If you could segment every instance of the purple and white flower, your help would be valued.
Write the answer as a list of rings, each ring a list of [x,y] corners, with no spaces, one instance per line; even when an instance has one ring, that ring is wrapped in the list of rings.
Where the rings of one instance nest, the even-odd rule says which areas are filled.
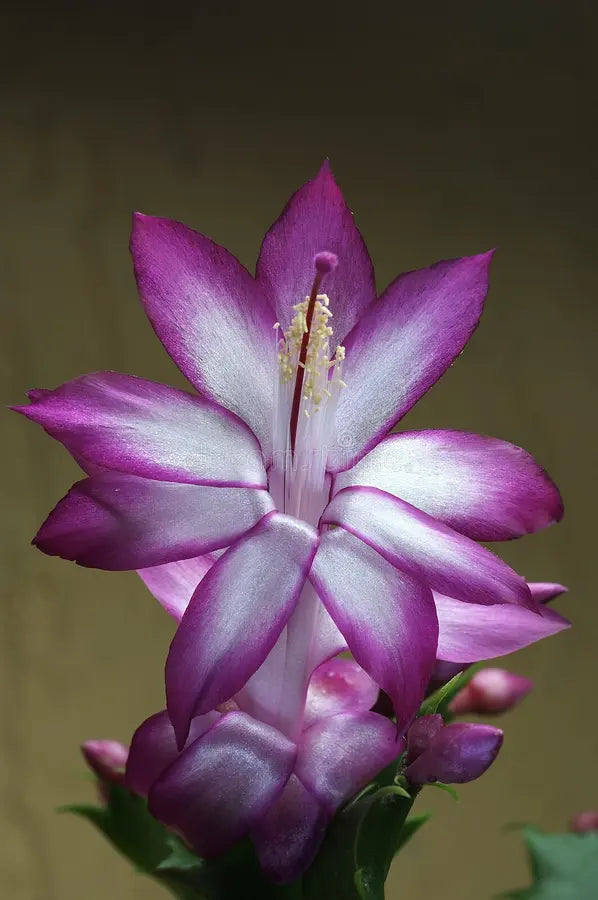
[[[458,663],[498,655],[567,626],[556,614],[542,614],[524,579],[477,541],[505,540],[541,529],[562,517],[560,494],[548,476],[525,451],[503,441],[452,430],[388,433],[456,359],[477,326],[487,291],[491,253],[447,261],[400,276],[377,298],[370,256],[327,164],[293,196],[263,240],[254,277],[226,250],[178,222],[136,214],[131,246],[139,292],[147,314],[164,347],[198,393],[190,393],[130,376],[104,371],[73,380],[54,390],[35,390],[20,411],[62,442],[87,473],[49,515],[33,542],[44,552],[105,570],[136,569],[179,623],[166,665],[167,710],[158,723],[168,731],[171,764],[153,785],[149,800],[157,815],[193,837],[204,813],[193,803],[183,812],[177,799],[195,777],[206,786],[200,803],[224,810],[205,852],[215,852],[240,833],[258,827],[275,834],[289,796],[313,811],[313,797],[328,814],[361,779],[360,721],[374,722],[367,749],[376,763],[389,752],[389,722],[359,706],[327,716],[307,701],[317,668],[347,647],[369,677],[392,698],[399,735],[414,719],[438,659]],[[334,748],[348,746],[353,760],[325,770]],[[232,772],[226,792],[215,771]],[[345,767],[351,784],[334,785]]]

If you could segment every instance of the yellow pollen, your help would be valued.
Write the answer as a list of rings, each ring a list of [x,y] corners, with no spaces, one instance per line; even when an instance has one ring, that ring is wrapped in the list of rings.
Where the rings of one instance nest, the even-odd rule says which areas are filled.
[[[341,344],[336,348],[333,358],[330,360],[330,340],[333,334],[333,330],[330,324],[333,314],[329,307],[330,302],[327,294],[318,294],[314,306],[307,350],[304,363],[299,361],[303,339],[307,329],[306,319],[309,302],[309,296],[293,306],[294,314],[288,329],[280,340],[278,353],[281,383],[288,384],[295,380],[298,366],[304,369],[302,390],[303,412],[306,419],[323,408],[324,404],[333,397],[332,389],[346,386],[341,377],[343,362],[345,358],[345,349]],[[333,368],[332,379],[328,376],[329,368]],[[280,327],[277,322],[275,328]]]

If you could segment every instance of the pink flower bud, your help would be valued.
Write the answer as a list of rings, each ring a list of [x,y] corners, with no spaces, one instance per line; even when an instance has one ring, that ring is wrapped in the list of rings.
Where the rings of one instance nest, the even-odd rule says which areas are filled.
[[[583,833],[595,831],[598,831],[598,810],[587,810],[578,813],[571,819],[570,826],[571,831],[578,833]]]
[[[485,715],[503,713],[517,705],[531,690],[534,682],[524,677],[499,668],[486,668],[476,673],[471,680],[455,697],[450,705],[450,711],[456,715],[476,713]]]
[[[84,743],[81,747],[81,751],[88,765],[100,780],[109,783],[122,783],[129,750],[119,742],[111,740],[91,740]]]

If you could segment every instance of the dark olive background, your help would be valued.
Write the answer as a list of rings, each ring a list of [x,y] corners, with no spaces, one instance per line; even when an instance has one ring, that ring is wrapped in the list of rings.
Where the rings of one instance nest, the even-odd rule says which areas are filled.
[[[595,594],[596,290],[596,10],[590,2],[404,3],[247,4],[197,1],[193,4],[84,3],[5,6],[0,64],[2,69],[2,400],[19,403],[26,388],[56,385],[83,372],[109,368],[183,385],[137,304],[127,245],[131,209],[182,219],[222,243],[252,267],[262,234],[290,194],[328,155],[370,247],[381,288],[399,271],[498,246],[486,314],[466,353],[405,421],[411,427],[455,427],[501,436],[532,450],[562,486],[567,512],[563,525],[499,549],[529,579],[562,580],[572,589],[557,606],[575,620],[574,630],[521,653],[508,663],[537,682],[532,698],[503,721],[508,735],[499,761],[484,779],[461,790],[459,803],[430,789],[420,801],[436,815],[392,872],[388,897],[481,900],[525,882],[526,870],[516,836],[503,832],[504,823],[529,819],[547,828],[561,828],[575,809],[598,804],[595,696],[598,611]],[[78,475],[63,449],[22,418],[5,415],[2,434],[3,504],[0,690],[2,697],[0,886],[10,900],[118,900],[162,897],[158,888],[132,873],[87,825],[53,811],[61,803],[93,797],[76,749],[83,738],[112,736],[126,741],[137,723],[163,703],[162,668],[173,625],[133,574],[97,573],[40,555],[28,543],[47,512]]]

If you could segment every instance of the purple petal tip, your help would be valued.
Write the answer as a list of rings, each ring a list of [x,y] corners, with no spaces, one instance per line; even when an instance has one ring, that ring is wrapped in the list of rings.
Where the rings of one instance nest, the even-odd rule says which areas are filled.
[[[123,778],[128,755],[128,748],[119,742],[111,740],[90,740],[81,745],[81,751],[88,765],[99,778],[109,782],[121,782]]]

